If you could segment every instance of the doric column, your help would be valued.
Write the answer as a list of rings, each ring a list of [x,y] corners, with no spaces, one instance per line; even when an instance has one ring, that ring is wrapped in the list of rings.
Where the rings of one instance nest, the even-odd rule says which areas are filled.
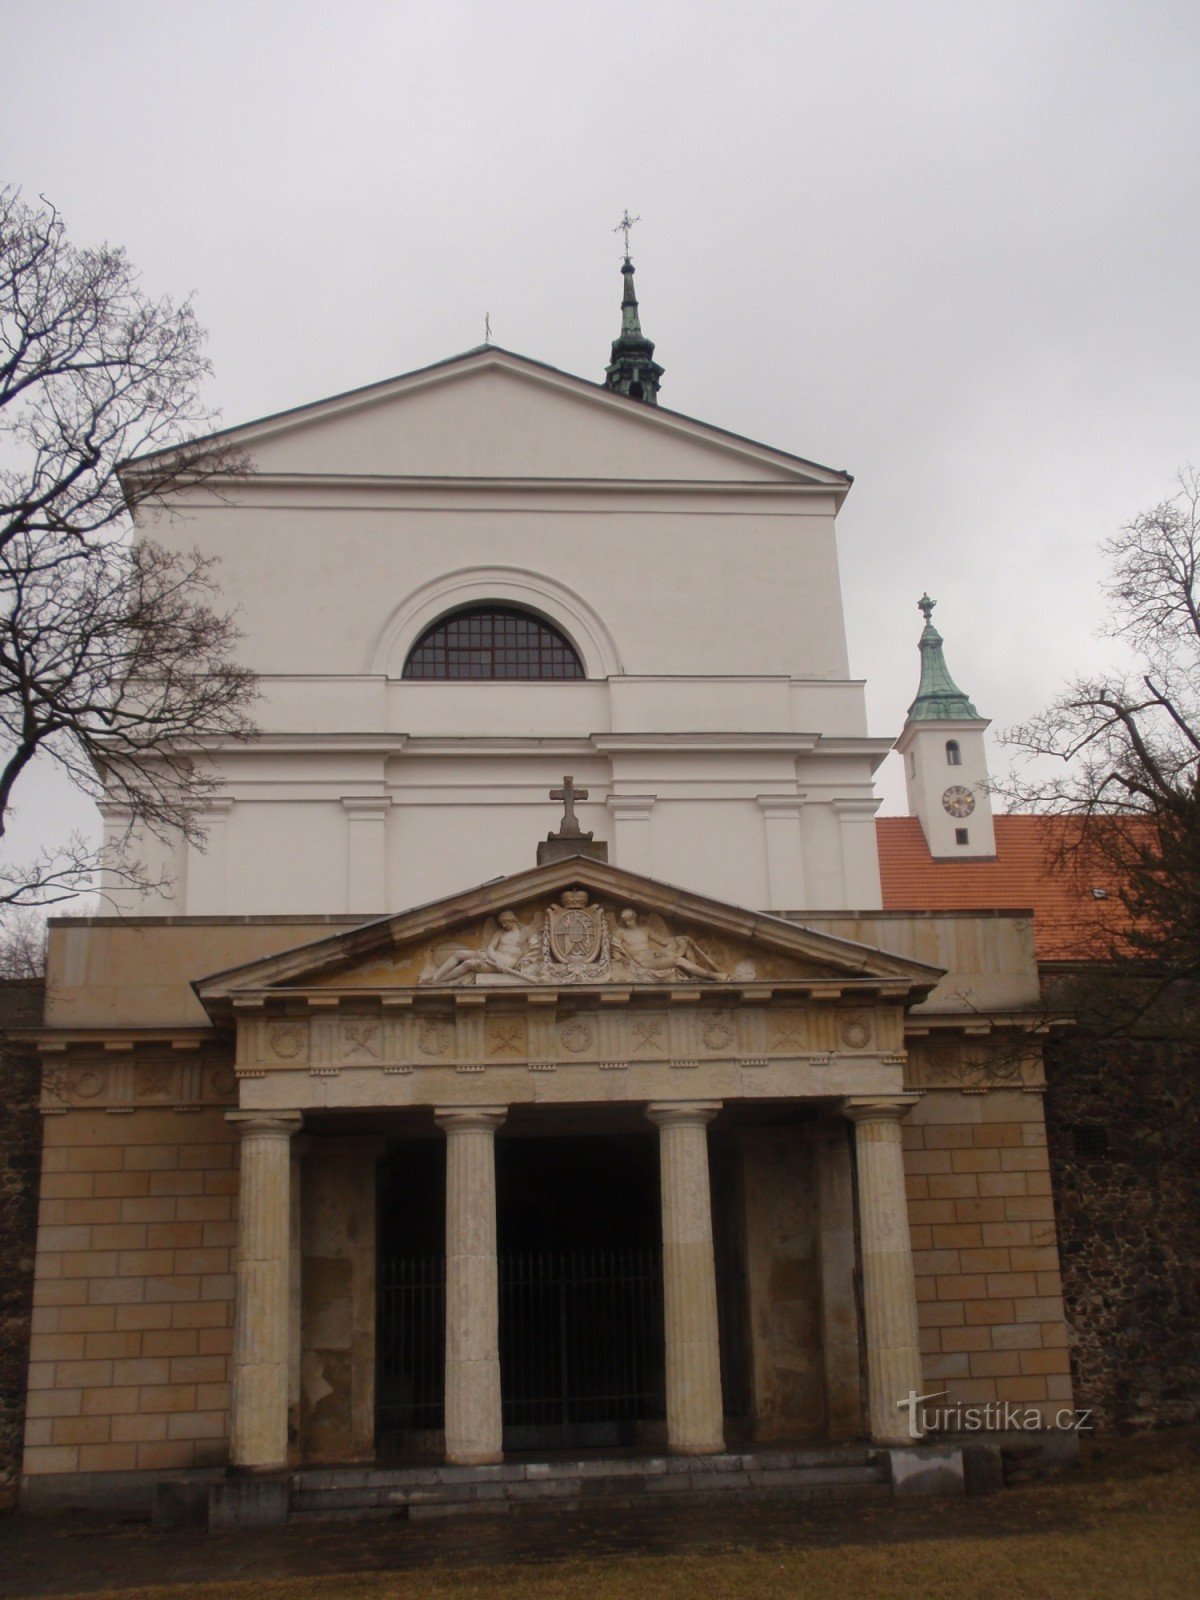
[[[502,1461],[502,1419],[498,1335],[499,1318],[496,1225],[494,1134],[507,1115],[501,1106],[438,1109],[436,1119],[447,1135],[446,1190],[446,1324],[445,1421],[446,1455],[449,1462],[470,1465]]]
[[[302,1157],[309,1142],[305,1137],[292,1137],[290,1149],[289,1260],[289,1353],[288,1412],[289,1458],[294,1463],[301,1459],[300,1415],[302,1364]]]
[[[887,1098],[853,1098],[843,1103],[844,1114],[854,1123],[868,1387],[868,1416],[872,1441],[892,1445],[912,1443],[909,1421],[912,1408],[900,1404],[922,1388],[916,1297],[907,1212],[900,1124],[917,1097],[898,1096]]]
[[[679,1454],[719,1453],[724,1447],[717,1302],[706,1126],[720,1108],[720,1102],[658,1102],[648,1105],[647,1116],[659,1127],[664,1283],[668,1448]]]
[[[284,1469],[288,1458],[290,1219],[290,1141],[303,1122],[299,1112],[230,1112],[225,1114],[240,1136],[239,1222],[231,1419],[231,1465],[258,1472]]]

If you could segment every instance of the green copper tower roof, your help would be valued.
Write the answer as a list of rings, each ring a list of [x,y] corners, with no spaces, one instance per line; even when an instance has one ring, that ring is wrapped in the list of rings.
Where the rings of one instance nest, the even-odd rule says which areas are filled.
[[[638,304],[634,287],[634,267],[627,252],[621,268],[624,280],[621,333],[612,345],[612,360],[606,371],[606,387],[651,405],[657,405],[657,394],[664,369],[653,360],[654,343],[643,334],[640,324]]]
[[[917,604],[925,618],[925,624],[919,643],[921,658],[921,674],[918,692],[907,713],[907,720],[911,722],[963,719],[983,720],[972,703],[951,678],[943,656],[943,638],[932,624],[931,615],[936,602],[925,593]]]

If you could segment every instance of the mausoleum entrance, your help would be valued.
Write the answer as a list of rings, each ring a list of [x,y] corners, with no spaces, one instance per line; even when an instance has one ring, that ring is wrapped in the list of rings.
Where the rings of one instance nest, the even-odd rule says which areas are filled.
[[[551,1134],[521,1128],[496,1138],[497,1260],[503,1447],[506,1452],[604,1448],[660,1450],[666,1446],[665,1344],[659,1157],[656,1130]],[[381,1164],[378,1214],[377,1449],[382,1458],[441,1458],[445,1393],[445,1142],[412,1138]],[[736,1187],[727,1143],[714,1132],[712,1170],[723,1375],[727,1413],[744,1414],[747,1389],[744,1286]]]

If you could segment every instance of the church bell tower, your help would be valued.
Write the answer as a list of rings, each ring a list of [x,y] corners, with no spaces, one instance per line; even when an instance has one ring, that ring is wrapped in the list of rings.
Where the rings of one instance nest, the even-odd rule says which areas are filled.
[[[626,212],[617,230],[625,234],[625,251],[622,269],[624,284],[621,312],[622,316],[621,331],[611,348],[611,361],[606,370],[606,384],[608,388],[650,405],[657,405],[657,395],[664,370],[653,358],[655,346],[642,332],[634,283],[634,267],[629,254],[629,228],[639,219],[630,217]]]
[[[907,713],[905,725],[895,747],[904,760],[909,813],[918,816],[931,854],[935,859],[974,859],[995,857],[996,849],[983,731],[990,725],[950,676],[943,654],[943,639],[931,621],[935,602],[925,593],[917,604],[926,621],[919,642],[921,670],[918,692]]]

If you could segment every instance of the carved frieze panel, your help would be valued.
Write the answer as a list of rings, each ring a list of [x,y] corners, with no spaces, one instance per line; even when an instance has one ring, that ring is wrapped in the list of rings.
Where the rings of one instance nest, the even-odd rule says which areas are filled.
[[[226,1057],[198,1049],[132,1049],[100,1053],[77,1051],[49,1054],[44,1059],[40,1108],[46,1115],[77,1108],[118,1113],[144,1109],[187,1109],[237,1104],[237,1079],[233,1064]]]
[[[1045,1082],[1040,1040],[1032,1039],[1014,1030],[980,1038],[951,1034],[946,1037],[914,1040],[910,1046],[904,1081],[909,1087],[923,1089],[951,1089],[969,1093],[1006,1089],[1042,1089]]]
[[[350,1017],[331,1012],[275,1018],[250,1016],[239,1019],[238,1071],[258,1073],[291,1069],[319,1075],[351,1069],[503,1069],[635,1064],[691,1065],[727,1062],[773,1062],[827,1060],[834,1056],[896,1059],[902,1020],[887,1007],[847,1009],[816,1003],[716,1005],[685,995],[646,1005],[627,995],[613,1005],[594,995],[574,995],[568,990],[549,997],[462,993],[452,1003],[420,1000],[412,1007]]]

